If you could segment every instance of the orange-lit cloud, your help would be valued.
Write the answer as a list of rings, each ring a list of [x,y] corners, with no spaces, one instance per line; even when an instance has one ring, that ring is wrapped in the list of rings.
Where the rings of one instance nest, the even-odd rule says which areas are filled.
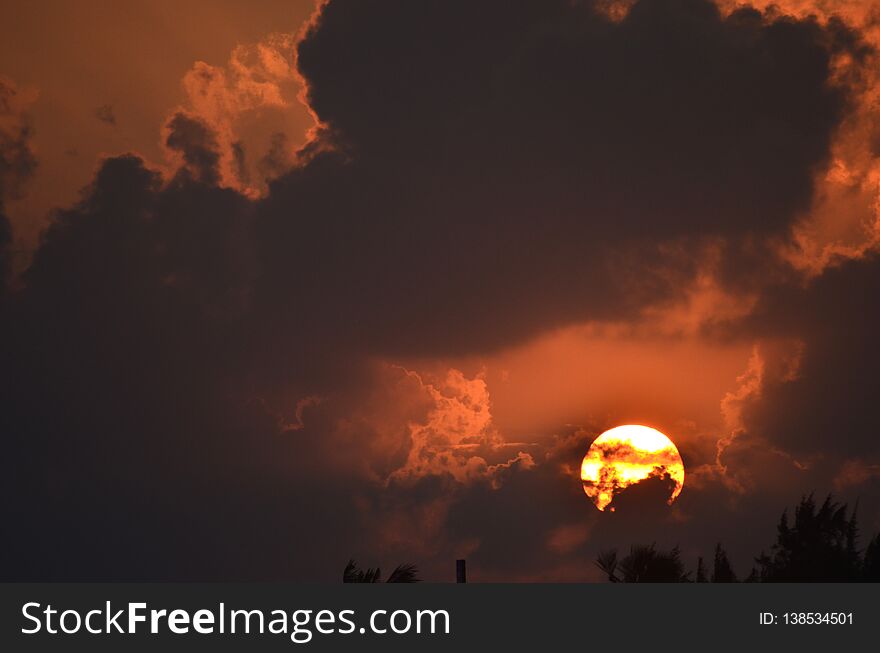
[[[294,419],[290,422],[282,416],[278,416],[278,424],[281,431],[284,432],[298,431],[304,428],[304,413],[307,408],[319,406],[321,402],[321,397],[315,395],[311,395],[297,401],[294,414]]]
[[[764,377],[765,363],[757,345],[753,350],[745,370],[736,380],[737,388],[725,394],[721,401],[720,408],[724,423],[725,432],[717,439],[714,465],[722,480],[727,483],[734,491],[745,492],[745,487],[728,474],[728,470],[723,461],[723,455],[725,451],[738,436],[742,435],[744,428],[742,413],[744,405],[759,398]],[[705,467],[701,472],[710,472]]]
[[[691,278],[681,281],[681,291],[672,301],[646,304],[638,320],[632,322],[633,329],[648,336],[695,337],[723,325],[736,322],[749,315],[757,303],[758,293],[755,289],[735,290],[726,286],[721,279],[721,268],[725,253],[719,241],[705,243],[695,254],[693,246],[677,248],[672,244],[667,246],[668,251],[675,251],[680,258],[699,257]]]
[[[594,0],[594,5],[597,11],[605,15],[612,21],[619,22],[625,18],[637,0]]]
[[[553,552],[559,554],[567,554],[575,550],[582,545],[589,539],[590,531],[590,526],[582,522],[562,525],[553,530],[548,536],[547,547]]]
[[[720,402],[720,412],[722,419],[714,445],[714,459],[692,469],[692,484],[698,488],[713,480],[718,480],[733,492],[742,494],[756,489],[750,471],[737,466],[733,468],[729,465],[726,453],[741,438],[746,437],[749,441],[745,446],[755,446],[755,436],[748,431],[744,413],[762,399],[762,392],[767,378],[776,383],[786,383],[797,378],[801,359],[804,352],[804,343],[799,340],[762,341],[754,344],[744,370],[737,377],[733,388],[725,393]],[[758,444],[766,450],[787,459],[796,466],[801,464],[783,451],[767,442]]]
[[[880,477],[880,464],[869,464],[860,460],[849,460],[844,462],[834,480],[834,487],[839,491],[845,491],[853,487],[857,487],[861,486],[870,480]]]
[[[721,342],[695,335],[684,336],[651,335],[646,325],[635,328],[626,325],[593,323],[554,331],[516,347],[480,358],[478,363],[486,367],[486,381],[492,393],[494,423],[507,439],[530,442],[547,439],[547,433],[555,433],[566,424],[595,427],[600,430],[622,423],[646,421],[678,433],[688,443],[698,432],[715,432],[720,425],[719,402],[734,383],[750,355],[751,343],[736,341]],[[682,421],[695,424],[682,432]],[[468,366],[468,361],[459,361],[458,365]]]
[[[737,0],[715,0],[720,8],[727,13],[743,7],[752,7],[768,12],[768,16],[786,15],[801,19],[814,19],[826,25],[837,22],[855,30],[870,48],[861,49],[857,58],[848,50],[841,51],[833,62],[834,75],[831,81],[853,90],[853,105],[833,136],[828,164],[815,172],[813,201],[809,210],[794,227],[791,242],[779,244],[782,258],[810,277],[819,274],[827,267],[848,259],[863,257],[866,252],[877,250],[880,240],[880,162],[876,154],[876,144],[880,129],[875,111],[880,95],[880,79],[876,50],[880,44],[880,25],[877,20],[879,6],[875,1],[851,0],[752,0],[748,3]]]
[[[294,164],[296,148],[304,143],[309,128],[298,121],[296,112],[292,111],[301,93],[300,79],[293,65],[295,33],[273,33],[257,44],[236,46],[227,63],[221,67],[198,60],[182,79],[186,100],[176,113],[202,122],[213,132],[219,156],[218,170],[220,186],[235,189],[251,198],[265,193],[267,181],[281,174]],[[171,127],[166,124],[166,135]]]
[[[450,369],[438,383],[424,383],[419,379],[433,404],[424,423],[409,424],[411,445],[405,463],[391,474],[390,479],[403,480],[437,474],[448,474],[461,483],[482,478],[496,479],[497,473],[514,465],[521,469],[528,469],[535,465],[531,455],[521,451],[509,458],[504,454],[512,450],[492,424],[488,389],[482,374],[469,380],[457,369]],[[491,465],[484,456],[488,453],[502,456],[499,461]]]

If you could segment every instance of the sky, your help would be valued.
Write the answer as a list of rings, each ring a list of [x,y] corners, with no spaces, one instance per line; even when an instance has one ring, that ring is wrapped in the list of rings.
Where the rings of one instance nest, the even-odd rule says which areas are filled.
[[[873,2],[657,0],[414,3],[407,1],[177,2],[58,2],[18,8],[0,27],[0,478],[5,543],[0,577],[9,580],[337,580],[350,557],[368,566],[416,563],[427,580],[452,581],[455,559],[467,558],[470,581],[596,581],[598,551],[640,543],[679,547],[688,566],[722,542],[741,577],[772,543],[780,512],[811,492],[858,504],[863,541],[880,528],[880,416],[876,407],[880,295],[878,8]],[[683,492],[670,507],[647,490],[616,513],[599,512],[584,494],[578,468],[593,438],[627,422],[657,427],[674,441],[686,466]]]

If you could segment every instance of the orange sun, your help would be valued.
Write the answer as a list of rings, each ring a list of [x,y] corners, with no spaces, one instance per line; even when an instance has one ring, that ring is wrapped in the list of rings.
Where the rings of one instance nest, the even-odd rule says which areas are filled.
[[[668,503],[672,503],[682,490],[684,482],[684,465],[675,444],[665,435],[656,429],[639,425],[623,425],[604,432],[592,444],[582,462],[581,475],[584,491],[601,512],[611,504],[616,494],[626,488],[649,478],[668,478],[674,483]],[[609,510],[614,511],[614,506]]]

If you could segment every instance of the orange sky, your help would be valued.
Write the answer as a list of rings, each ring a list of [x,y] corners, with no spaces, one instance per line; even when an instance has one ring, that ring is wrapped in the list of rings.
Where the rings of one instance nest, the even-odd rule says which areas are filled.
[[[491,398],[493,422],[510,440],[534,442],[576,426],[600,430],[621,423],[653,423],[686,446],[701,437],[712,437],[724,429],[720,403],[726,393],[736,388],[736,379],[747,367],[752,347],[748,342],[721,343],[695,336],[677,337],[628,333],[617,326],[585,325],[556,331],[493,356],[445,362],[473,374],[484,374]],[[417,361],[413,365],[431,368],[431,362]]]
[[[47,223],[49,209],[70,204],[90,181],[101,157],[129,151],[137,152],[153,165],[171,171],[180,162],[163,147],[163,124],[176,109],[194,113],[217,129],[227,150],[237,139],[253,152],[268,152],[273,132],[284,131],[288,154],[303,142],[314,121],[295,95],[301,90],[295,76],[282,70],[275,78],[259,60],[261,46],[271,46],[281,68],[291,65],[293,39],[315,7],[312,0],[260,2],[258,12],[235,0],[141,1],[113,4],[90,0],[75,3],[54,0],[44,3],[19,5],[12,10],[15,17],[0,24],[0,72],[10,77],[30,100],[28,111],[35,130],[32,145],[40,165],[22,198],[8,203],[22,266]],[[719,290],[710,247],[707,264],[683,303],[673,306],[647,306],[637,323],[588,323],[554,330],[490,355],[448,360],[387,361],[432,374],[461,369],[467,378],[485,379],[494,427],[509,441],[533,442],[573,427],[598,430],[627,421],[652,423],[673,434],[684,447],[702,447],[728,435],[721,402],[739,387],[738,377],[747,369],[756,342],[720,340],[704,333],[713,320],[742,317],[750,312],[754,297]],[[859,257],[876,239],[873,206],[877,175],[872,158],[865,154],[861,115],[857,111],[839,132],[836,154],[828,169],[817,171],[817,192],[813,209],[803,217],[798,247],[781,250],[798,266],[814,272],[838,257]],[[800,17],[815,12],[825,21],[830,14],[823,3],[794,0],[776,5]],[[846,2],[833,7],[861,27],[870,17],[862,2]],[[632,2],[605,2],[613,20],[622,20]],[[249,187],[229,178],[220,183],[257,195],[266,191],[258,182]],[[98,119],[98,108],[108,105],[114,123]],[[204,84],[203,73],[222,76]],[[719,2],[728,11],[740,3]],[[875,96],[869,87],[865,103]]]
[[[313,0],[271,0],[254,5],[233,0],[139,0],[123,3],[54,1],[21,4],[7,11],[13,16],[0,24],[0,74],[13,81],[34,131],[31,143],[38,165],[35,175],[25,183],[21,197],[7,199],[5,208],[14,229],[15,271],[20,273],[27,267],[41,235],[52,222],[51,209],[71,206],[90,183],[104,158],[135,151],[164,183],[188,165],[184,153],[165,146],[171,116],[192,116],[211,128],[216,138],[217,176],[215,185],[229,193],[208,206],[232,206],[231,194],[247,208],[214,230],[213,215],[192,227],[193,251],[186,232],[177,245],[206,268],[191,270],[186,255],[160,264],[179,267],[161,278],[161,292],[193,292],[192,305],[207,311],[211,328],[225,329],[228,323],[213,319],[232,304],[249,308],[255,274],[250,241],[241,234],[267,239],[259,253],[279,251],[278,260],[258,261],[271,271],[259,279],[271,308],[290,307],[291,323],[285,323],[288,312],[255,312],[258,321],[278,318],[280,336],[264,345],[269,352],[253,353],[253,341],[276,332],[259,323],[245,346],[256,382],[244,373],[238,376],[240,360],[226,361],[236,372],[232,383],[242,404],[255,411],[285,437],[304,439],[318,432],[322,439],[314,447],[324,456],[328,472],[370,487],[351,491],[360,518],[388,525],[370,540],[378,551],[411,550],[428,557],[455,551],[461,555],[478,551],[482,543],[475,537],[440,539],[459,497],[484,483],[496,491],[513,476],[521,478],[534,468],[551,469],[554,501],[570,490],[581,496],[580,479],[569,467],[573,453],[583,455],[592,438],[606,429],[624,423],[650,424],[668,434],[678,447],[688,471],[688,479],[672,519],[686,522],[697,511],[687,493],[710,487],[732,503],[764,487],[782,485],[815,468],[813,458],[800,458],[782,446],[770,445],[764,432],[744,437],[749,408],[767,393],[784,391],[798,381],[804,358],[811,355],[809,336],[825,335],[816,317],[800,317],[791,309],[793,325],[778,326],[774,292],[784,286],[786,296],[809,291],[814,282],[845,267],[846,262],[870,261],[880,242],[880,164],[875,151],[878,130],[875,114],[880,91],[875,55],[865,55],[867,63],[852,61],[848,50],[832,60],[832,83],[851,90],[851,104],[831,129],[829,159],[805,170],[811,196],[780,231],[762,230],[761,217],[744,213],[743,219],[753,230],[711,232],[714,216],[698,215],[683,237],[672,226],[662,242],[642,242],[653,237],[616,230],[601,210],[581,196],[578,180],[569,196],[584,202],[584,215],[576,214],[571,222],[596,220],[583,240],[584,258],[607,253],[617,277],[633,277],[631,286],[622,283],[620,288],[644,290],[643,304],[608,318],[584,318],[596,297],[607,297],[601,293],[603,261],[595,268],[570,265],[568,243],[551,244],[534,258],[551,273],[533,283],[547,283],[548,319],[523,320],[524,330],[500,335],[495,344],[476,327],[472,342],[490,345],[458,349],[458,340],[444,332],[466,332],[479,321],[482,302],[499,275],[489,260],[509,243],[532,255],[530,239],[517,240],[530,232],[531,208],[515,206],[518,188],[506,196],[474,176],[497,174],[501,184],[516,185],[521,170],[534,170],[528,166],[507,169],[497,153],[513,139],[503,126],[485,143],[472,139],[486,149],[491,170],[484,171],[467,154],[454,151],[460,143],[450,136],[449,152],[437,152],[437,163],[405,138],[420,135],[418,110],[426,112],[425,124],[432,126],[444,118],[435,106],[419,105],[423,98],[389,75],[387,97],[402,96],[397,104],[378,93],[362,114],[356,103],[370,93],[357,86],[361,79],[348,79],[352,90],[337,82],[334,74],[358,76],[359,52],[335,69],[333,57],[319,58],[315,68],[327,108],[358,137],[375,128],[359,145],[366,154],[367,174],[353,165],[352,202],[367,198],[367,206],[357,205],[353,214],[334,184],[348,184],[350,169],[336,161],[312,171],[308,158],[297,159],[297,149],[305,143],[316,122],[302,95],[301,79],[293,64],[296,39],[314,9]],[[864,2],[781,1],[782,11],[803,19],[814,14],[819,25],[828,24],[831,5],[870,43],[880,47],[880,35]],[[488,240],[491,245],[472,260],[442,248],[468,239],[472,219],[467,211],[479,212],[480,202],[499,213],[522,211],[524,230],[500,220],[490,227],[504,233]],[[567,514],[541,534],[548,550],[567,555],[591,540],[596,532],[594,515],[580,523]],[[430,183],[390,199],[388,208],[370,192],[375,184],[390,180],[388,188],[407,191],[408,176],[421,167],[437,177],[441,192]],[[877,460],[851,458],[837,477],[841,487],[851,488],[880,476]],[[423,329],[420,355],[407,355],[407,348],[395,349],[395,338],[369,334],[370,327],[384,329],[384,319],[397,328]],[[535,291],[523,270],[535,269],[513,265],[511,278],[502,280],[511,289],[512,320],[535,309],[530,303],[516,304],[517,293]],[[487,87],[476,84],[477,90],[462,86],[475,94],[474,104],[486,113],[475,119],[466,110],[443,125],[449,135],[458,135],[468,121],[495,115],[496,106],[482,95]],[[440,476],[452,478],[456,488],[424,502],[408,503],[410,491],[416,494],[422,484]],[[586,179],[597,171],[570,159],[564,146],[558,162],[552,147],[533,156],[547,155],[554,165],[570,165],[576,174],[558,183],[563,188],[580,174]],[[547,222],[565,225],[568,197],[550,195],[558,186],[537,178],[535,187],[548,192],[548,205],[559,199]],[[637,214],[630,225],[649,231],[665,220],[674,223],[679,216],[658,211],[657,216]],[[625,21],[630,0],[600,3],[613,21]],[[436,245],[435,267],[430,269],[407,238],[420,239],[430,232],[421,245],[427,249]],[[351,359],[312,374],[324,361],[312,362],[310,356],[345,357],[351,348]],[[319,145],[329,152],[348,154],[328,129]],[[265,454],[269,464],[287,473],[295,464],[282,456]],[[443,184],[458,184],[465,178],[461,207],[447,197],[455,193]],[[646,174],[648,189],[660,174],[649,165],[632,176]],[[496,73],[494,57],[474,45],[475,56],[486,56],[486,69]],[[654,208],[651,200],[634,202],[627,210],[649,212]],[[573,295],[559,309],[554,283]],[[389,507],[385,497],[404,488],[404,500]],[[349,37],[343,12],[343,17],[328,30],[333,45],[333,27]],[[275,186],[271,195],[267,183],[280,177],[277,205],[260,199],[275,199]],[[215,238],[222,243],[219,265],[209,255]],[[375,243],[370,228],[345,230],[371,220],[378,225]],[[462,207],[463,224],[441,214]],[[416,318],[431,316],[441,326],[431,330]],[[447,289],[452,301],[434,303],[431,293],[442,294]],[[425,85],[424,97],[436,99],[433,79]],[[215,340],[224,344],[214,357],[224,360],[226,331]],[[655,245],[657,257],[648,261],[636,260]],[[770,115],[775,128],[787,128],[786,118]],[[466,99],[451,98],[449,113],[466,104]],[[670,297],[652,290],[665,284],[675,288]],[[765,334],[749,320],[773,322]],[[223,288],[226,272],[242,287]],[[485,323],[504,327],[503,319],[492,315]],[[182,195],[194,180],[181,175]],[[650,149],[651,143],[636,142],[633,152]],[[378,122],[387,114],[390,125],[374,125],[361,115]],[[444,137],[425,141],[440,151]],[[755,468],[767,469],[761,481],[753,480]],[[321,200],[310,206],[312,183]],[[505,60],[499,78],[516,67]],[[717,3],[726,11],[739,4],[722,0]],[[519,138],[526,128],[516,122],[513,134]],[[314,38],[320,56],[323,44],[320,32]],[[540,98],[533,110],[537,116],[545,109]],[[256,236],[247,232],[255,223],[263,230]],[[450,239],[432,242],[434,230]],[[695,213],[705,209],[698,191]],[[727,200],[736,209],[739,199],[734,192]],[[301,377],[296,353],[306,360]],[[411,275],[398,288],[396,275]],[[552,572],[531,572],[536,577],[554,577]],[[570,562],[562,561],[558,573],[564,574]],[[366,360],[369,371],[353,371]],[[623,124],[622,137],[628,137],[630,124]],[[36,310],[34,319],[42,325],[43,314]],[[450,234],[441,233],[446,222],[451,223]],[[305,274],[293,264],[303,259]],[[273,286],[272,264],[280,280]],[[506,99],[512,107],[524,98]],[[732,274],[726,265],[744,267]],[[441,353],[462,350],[470,353],[460,355]],[[753,3],[764,9],[771,3],[761,1]],[[499,316],[510,306],[500,302]],[[273,365],[290,367],[278,374]],[[704,136],[697,131],[693,141],[699,143]],[[312,314],[326,322],[310,323]],[[528,296],[540,304],[541,293]],[[568,88],[553,101],[568,97]],[[693,189],[682,183],[684,196]],[[635,143],[643,134],[633,129]],[[157,192],[164,192],[174,184],[167,183]],[[203,279],[208,290],[199,296]],[[731,452],[729,468],[723,452]],[[468,206],[468,192],[477,198]],[[143,258],[155,262],[153,251]],[[460,305],[465,318],[457,322]],[[356,147],[350,160],[359,161]],[[364,293],[344,292],[363,287]],[[272,361],[266,372],[264,356]],[[531,152],[522,157],[531,165]],[[694,174],[686,161],[685,174]],[[401,64],[397,56],[388,67]],[[523,155],[513,147],[511,157]],[[379,152],[372,161],[370,147]],[[62,283],[61,298],[69,294]],[[382,304],[390,298],[399,305]],[[507,258],[515,262],[520,251]],[[239,167],[241,151],[246,164]],[[394,173],[403,178],[398,187]],[[633,198],[622,196],[621,205]],[[251,219],[259,212],[262,222]],[[543,177],[543,168],[532,174]],[[698,129],[719,128],[712,124]]]
[[[19,248],[30,251],[47,222],[46,213],[52,208],[69,204],[92,178],[100,157],[134,150],[156,164],[166,163],[160,128],[174,108],[188,105],[183,79],[198,61],[224,69],[235,47],[259,43],[272,34],[295,34],[313,10],[313,0],[274,0],[259,3],[258,12],[247,3],[230,0],[136,0],[120,3],[85,0],[78,2],[49,0],[38,3],[19,3],[4,10],[5,18],[0,24],[0,73],[12,79],[18,87],[37,95],[29,109],[34,130],[33,146],[40,165],[22,200],[9,203]],[[242,137],[256,148],[267,150],[272,131],[287,131],[293,146],[301,143],[312,122],[303,106],[292,101],[283,111],[249,111],[237,126]],[[115,126],[97,119],[95,110],[104,105],[112,107]]]
[[[100,157],[135,150],[157,166],[169,163],[162,141],[162,126],[175,108],[196,109],[217,124],[217,112],[205,109],[211,98],[193,102],[192,88],[184,80],[201,62],[230,74],[230,58],[237,47],[253,47],[277,35],[295,35],[314,9],[314,0],[271,0],[260,3],[258,12],[235,0],[143,1],[109,4],[93,0],[73,3],[62,0],[49,0],[43,3],[18,5],[10,10],[11,19],[0,24],[0,74],[7,75],[31,101],[28,112],[34,129],[32,144],[40,165],[23,198],[8,203],[19,250],[31,251],[51,209],[69,204],[91,178]],[[864,96],[865,110],[856,112],[842,125],[830,167],[816,172],[818,180],[815,206],[804,218],[795,247],[785,252],[795,265],[812,271],[839,257],[859,256],[877,241],[878,226],[873,209],[875,190],[880,175],[868,151],[871,108],[877,96],[875,79],[870,79]],[[269,150],[273,133],[281,131],[287,135],[289,152],[302,143],[313,122],[305,107],[293,99],[300,87],[292,80],[278,86],[286,101],[283,107],[257,102],[231,112],[236,137],[257,154]],[[800,17],[816,14],[824,21],[833,14],[845,17],[873,42],[880,42],[880,33],[870,23],[872,3],[848,0],[830,4],[811,0],[769,2],[748,3],[763,8],[773,5]],[[115,125],[97,119],[95,112],[104,105],[111,107]],[[631,1],[606,3],[615,17],[622,17]],[[718,4],[727,11],[744,3],[725,0]]]

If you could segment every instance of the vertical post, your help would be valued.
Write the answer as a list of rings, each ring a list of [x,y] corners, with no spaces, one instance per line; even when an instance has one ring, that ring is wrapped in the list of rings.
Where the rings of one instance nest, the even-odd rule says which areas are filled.
[[[456,583],[466,583],[466,561],[463,559],[457,559],[456,562]]]

